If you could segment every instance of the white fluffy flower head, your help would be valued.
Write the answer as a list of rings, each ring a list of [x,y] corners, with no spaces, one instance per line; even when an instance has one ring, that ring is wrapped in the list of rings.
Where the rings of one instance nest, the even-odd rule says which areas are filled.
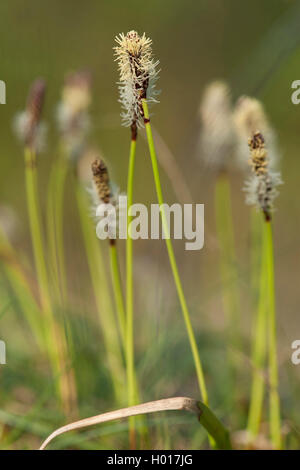
[[[114,48],[120,75],[119,88],[120,98],[119,100],[122,105],[123,111],[121,115],[124,126],[131,126],[135,124],[139,126],[143,125],[143,118],[142,99],[146,98],[149,103],[157,102],[156,98],[157,92],[155,89],[155,84],[158,77],[158,68],[159,61],[154,61],[152,54],[152,40],[146,37],[144,33],[141,37],[136,31],[130,31],[125,35],[121,32],[115,39],[118,45]]]
[[[81,154],[85,145],[85,141],[90,128],[90,120],[88,111],[91,101],[90,86],[91,88],[91,78],[89,73],[85,71],[80,71],[67,76],[62,92],[62,98],[57,108],[57,116],[58,127],[69,155],[72,160],[77,160],[79,155]]]
[[[204,92],[199,110],[199,115],[202,127],[201,131],[199,144],[200,150],[200,155],[205,164],[216,171],[223,170],[232,154],[233,148],[235,142],[232,115],[230,90],[226,83],[219,81],[214,81],[208,85]]]

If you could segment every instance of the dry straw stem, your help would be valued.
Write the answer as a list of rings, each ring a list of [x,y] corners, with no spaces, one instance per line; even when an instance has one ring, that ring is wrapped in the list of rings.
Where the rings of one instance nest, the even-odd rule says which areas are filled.
[[[51,441],[56,437],[67,432],[88,427],[94,425],[126,418],[138,415],[167,411],[185,410],[194,413],[207,432],[213,436],[217,444],[220,449],[230,449],[231,446],[228,432],[212,412],[202,403],[194,399],[186,397],[175,397],[173,398],[163,399],[142,404],[98,415],[80,420],[64,426],[54,431],[41,445],[40,450],[44,450]]]

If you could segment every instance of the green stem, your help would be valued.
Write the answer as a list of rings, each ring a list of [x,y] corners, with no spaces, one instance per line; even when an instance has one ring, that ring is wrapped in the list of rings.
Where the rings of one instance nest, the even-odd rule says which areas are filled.
[[[126,316],[122,289],[120,276],[120,272],[118,260],[118,256],[116,243],[110,243],[110,258],[112,281],[114,294],[119,325],[123,346],[125,346],[126,328]]]
[[[67,157],[61,150],[61,154],[57,161],[53,164],[53,169],[50,188],[49,189],[49,196],[52,200],[53,208],[53,220],[52,220],[54,231],[54,238],[52,241],[53,246],[51,251],[54,253],[53,262],[56,263],[55,267],[55,271],[57,274],[57,280],[58,290],[62,303],[65,303],[66,299],[67,286],[66,277],[64,247],[63,222],[63,211],[64,195],[65,183],[68,171],[68,166]]]
[[[278,372],[277,353],[276,322],[275,299],[274,270],[273,238],[271,221],[267,221],[265,224],[266,250],[266,261],[267,283],[268,315],[268,344],[269,376],[270,398],[270,430],[272,446],[276,449],[281,449],[281,435],[280,412],[280,401],[278,389]]]
[[[163,204],[164,202],[160,180],[159,172],[156,153],[153,138],[150,122],[147,102],[144,98],[143,102],[142,100],[145,119],[145,125],[151,159],[155,183],[158,201],[161,208],[161,216],[163,228],[166,238],[166,244],[172,271],[185,323],[189,339],[193,357],[200,391],[204,404],[208,404],[208,398],[205,381],[195,336],[191,322],[190,317],[183,290],[178,270],[172,244],[169,234],[169,229]]]
[[[56,167],[57,163],[55,162],[52,166],[49,179],[47,197],[47,232],[48,252],[49,266],[50,276],[53,280],[53,284],[56,290],[56,296],[59,297],[59,272],[57,256],[56,241],[55,213],[54,202],[54,194],[56,190]]]
[[[259,301],[257,311],[257,316],[255,322],[255,327],[253,332],[252,347],[252,355],[253,375],[252,380],[250,404],[247,429],[249,434],[250,442],[257,437],[261,421],[265,381],[264,372],[266,353],[267,330],[266,315],[266,291],[267,287],[266,280],[266,261],[265,257],[266,249],[266,241],[263,237],[262,242],[262,249],[260,273]]]
[[[36,158],[34,152],[27,148],[25,151],[25,163],[27,202],[31,234],[36,268],[41,301],[44,312],[51,312],[51,305],[50,296],[48,288],[48,279],[43,247],[42,234],[39,212],[37,185]]]
[[[257,210],[254,206],[250,213],[250,227],[251,249],[250,255],[251,273],[251,279],[250,277],[252,296],[254,309],[256,307],[257,303],[260,293],[260,282],[261,260],[261,252],[263,240],[263,231],[261,214]]]
[[[53,271],[53,296],[57,310],[61,316],[61,322],[64,326],[66,339],[66,350],[71,358],[74,357],[74,343],[72,333],[70,318],[66,313],[67,301],[67,280],[65,264],[64,239],[64,200],[65,184],[69,168],[67,155],[62,144],[61,145],[58,159],[53,163],[48,188],[48,199],[47,222],[50,265]],[[77,394],[74,371],[70,370],[69,374],[70,388],[72,392],[72,399],[73,413],[77,415]]]
[[[107,359],[111,376],[115,397],[118,403],[124,404],[124,394],[123,389],[125,381],[123,363],[122,353],[119,340],[118,329],[109,290],[108,279],[104,264],[100,243],[96,236],[95,228],[89,215],[89,208],[88,199],[84,189],[77,183],[76,193],[78,208],[83,236],[93,289],[104,341]]]
[[[55,319],[51,303],[51,299],[49,289],[48,277],[44,253],[40,215],[40,211],[38,201],[36,160],[36,156],[33,150],[25,148],[25,166],[26,184],[27,202],[32,242],[39,289],[41,305],[44,316],[44,330],[45,338],[53,370],[54,376],[59,378],[59,393],[66,410],[69,410],[69,381],[62,366],[66,364],[65,349],[65,337]]]
[[[220,245],[220,266],[222,282],[222,286],[223,306],[227,323],[228,339],[230,343],[237,347],[238,343],[238,329],[240,313],[240,303],[237,282],[239,278],[237,270],[233,224],[231,205],[231,199],[230,184],[226,173],[223,173],[218,176],[215,187],[215,209],[218,238]]]
[[[126,315],[124,303],[118,258],[118,254],[117,250],[116,243],[110,245],[110,257],[111,265],[112,281],[115,299],[116,307],[118,314],[118,318],[124,350],[126,356]],[[135,418],[131,417],[129,419],[130,439],[132,447],[135,447],[135,427],[134,422],[132,425],[132,421],[139,420],[140,422],[140,433],[141,437],[146,441],[148,437],[148,433],[144,418],[143,417]],[[134,402],[139,403],[140,399],[138,385],[134,368],[134,381],[133,385],[134,389]]]
[[[131,139],[128,173],[127,190],[127,227],[126,250],[126,346],[125,351],[126,359],[127,377],[128,399],[128,406],[133,406],[135,403],[137,387],[136,388],[134,357],[134,333],[133,296],[133,241],[130,232],[130,226],[131,218],[129,215],[129,210],[133,202],[133,187],[136,147],[136,139]],[[129,428],[131,447],[135,447],[135,420],[131,417],[129,420]]]
[[[230,435],[228,431],[219,420],[209,407],[202,403],[198,401],[198,406],[201,412],[199,417],[199,421],[202,425],[207,431],[208,433],[214,440],[218,449],[223,450],[230,450],[231,446]]]
[[[47,202],[47,230],[48,240],[49,260],[51,279],[53,286],[53,293],[55,305],[62,317],[66,332],[68,353],[70,357],[74,357],[75,347],[72,332],[70,316],[67,313],[67,279],[65,263],[64,236],[64,197],[66,181],[68,174],[69,166],[68,159],[68,155],[62,143],[61,143],[58,157],[52,166],[48,187]]]

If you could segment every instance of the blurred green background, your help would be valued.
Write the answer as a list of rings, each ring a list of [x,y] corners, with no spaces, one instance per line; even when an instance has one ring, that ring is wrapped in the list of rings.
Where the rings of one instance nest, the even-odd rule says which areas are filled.
[[[52,161],[56,156],[58,140],[55,121],[55,111],[66,72],[89,68],[93,76],[92,128],[90,142],[100,148],[109,164],[114,181],[122,190],[126,188],[129,134],[120,124],[117,86],[118,74],[112,51],[115,34],[135,29],[152,37],[155,57],[160,60],[161,71],[158,86],[161,90],[160,103],[153,108],[153,122],[177,160],[195,201],[205,204],[206,230],[214,236],[213,176],[201,167],[196,145],[199,131],[197,115],[203,89],[211,80],[221,78],[230,84],[234,101],[242,94],[252,95],[262,100],[270,120],[278,134],[282,158],[283,185],[277,204],[275,223],[276,285],[279,333],[283,416],[292,426],[297,437],[300,414],[298,407],[300,368],[291,364],[291,342],[300,337],[299,312],[299,184],[300,108],[291,103],[291,83],[299,78],[300,48],[299,30],[300,2],[289,0],[154,0],[150,2],[111,0],[63,1],[13,0],[0,3],[0,78],[7,84],[7,105],[0,105],[0,202],[15,209],[19,228],[14,235],[16,245],[31,261],[32,257],[25,198],[23,151],[12,133],[12,122],[16,112],[24,108],[29,85],[39,75],[47,80],[47,96],[44,117],[50,127],[47,150],[39,159],[41,205],[45,214],[46,186]],[[152,400],[172,395],[197,394],[193,366],[163,242],[157,241],[138,241],[135,245],[136,303],[138,364],[144,399]],[[0,422],[8,422],[7,426],[22,430],[6,446],[20,447],[37,445],[41,437],[62,421],[51,413],[51,405],[47,410],[35,409],[45,390],[36,367],[36,353],[26,324],[11,304],[0,320],[1,339],[7,343],[7,365],[0,368]],[[200,350],[207,372],[207,379],[214,407],[236,429],[245,425],[246,397],[236,406],[241,412],[238,418],[229,417],[224,406],[228,392],[223,372],[223,320],[218,265],[218,250],[205,246],[201,252],[185,252],[183,242],[176,242],[175,247],[194,324],[199,334]],[[82,415],[101,413],[114,406],[107,401],[101,366],[101,334],[95,332],[94,304],[72,192],[67,191],[65,208],[65,234],[70,296],[74,316],[78,325],[78,353]],[[252,320],[249,293],[249,209],[244,205],[243,175],[237,172],[232,175],[234,216],[240,274],[240,285],[244,301],[240,314],[247,344]],[[140,137],[138,143],[135,195],[136,202],[156,202],[150,163],[144,139]],[[183,428],[178,424],[175,446],[197,446],[197,439],[190,429],[191,420],[183,421]],[[247,362],[249,346],[237,353],[245,366],[236,386],[248,393],[251,370]],[[176,201],[167,177],[163,175],[164,192],[168,201]],[[13,417],[25,415],[34,407],[33,416],[23,426]],[[298,437],[291,445],[298,446]]]

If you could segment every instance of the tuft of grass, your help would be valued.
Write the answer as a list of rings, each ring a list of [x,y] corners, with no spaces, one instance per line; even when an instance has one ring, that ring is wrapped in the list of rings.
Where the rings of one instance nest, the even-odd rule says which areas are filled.
[[[58,394],[65,412],[68,414],[71,410],[73,406],[72,391],[72,375],[68,375],[66,338],[64,331],[54,315],[49,288],[49,280],[47,270],[40,214],[37,181],[36,156],[35,151],[31,148],[27,147],[25,150],[25,164],[26,186],[27,202],[32,242],[37,275],[41,306],[44,317],[43,333],[54,376],[58,378]]]

